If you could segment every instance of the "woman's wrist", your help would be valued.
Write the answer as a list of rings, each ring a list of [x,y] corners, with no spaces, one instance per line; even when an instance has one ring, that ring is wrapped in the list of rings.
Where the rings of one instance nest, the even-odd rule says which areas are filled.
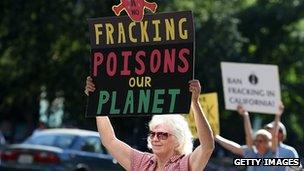
[[[200,105],[200,104],[199,100],[192,100],[191,105],[192,106]]]

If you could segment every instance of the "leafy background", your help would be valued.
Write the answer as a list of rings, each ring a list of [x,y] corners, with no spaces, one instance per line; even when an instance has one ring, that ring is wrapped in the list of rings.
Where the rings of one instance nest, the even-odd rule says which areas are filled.
[[[95,120],[84,117],[86,98],[83,92],[86,78],[89,73],[89,61],[90,51],[87,22],[87,18],[113,16],[114,14],[111,10],[112,5],[117,5],[120,1],[101,0],[97,1],[71,0],[44,1],[38,0],[27,1],[22,0],[0,0],[0,123],[9,123],[9,128],[2,126],[10,143],[21,141],[35,129],[39,121],[39,106],[43,91],[46,101],[53,102],[59,98],[64,99],[64,110],[62,126],[75,126],[81,128],[96,129]],[[304,153],[303,111],[304,105],[304,5],[304,0],[221,0],[154,0],[159,6],[157,12],[189,10],[193,11],[194,15],[196,34],[196,78],[200,80],[203,87],[203,92],[218,92],[219,96],[221,135],[240,143],[244,143],[244,133],[242,125],[242,120],[236,113],[224,110],[223,94],[221,80],[220,61],[268,64],[274,64],[279,66],[282,99],[285,106],[285,111],[282,117],[282,122],[286,125],[288,134],[286,143],[295,147],[302,158]],[[114,126],[119,137],[138,149],[145,149],[148,117],[136,118],[112,118]],[[267,115],[255,114],[251,116],[252,120],[260,119],[263,125],[273,120],[273,115]],[[16,127],[21,124],[25,125],[22,136],[18,138],[17,134],[20,130]],[[46,114],[51,115],[52,110],[48,109]]]

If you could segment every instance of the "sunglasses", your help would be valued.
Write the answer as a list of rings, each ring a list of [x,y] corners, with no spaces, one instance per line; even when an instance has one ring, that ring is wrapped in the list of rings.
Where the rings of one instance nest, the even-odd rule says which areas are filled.
[[[257,139],[253,141],[256,143],[263,143],[265,141],[261,139]]]
[[[157,139],[162,140],[167,140],[167,139],[171,134],[167,132],[158,132],[150,131],[149,134],[149,138],[152,139],[153,139],[156,135]]]

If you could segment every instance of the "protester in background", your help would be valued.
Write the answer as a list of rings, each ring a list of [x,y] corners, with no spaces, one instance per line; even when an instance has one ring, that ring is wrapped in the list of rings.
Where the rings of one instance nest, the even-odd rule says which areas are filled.
[[[285,126],[280,122],[279,123],[278,143],[278,151],[277,153],[278,157],[285,158],[297,158],[299,157],[297,151],[291,146],[284,144],[283,142],[286,138],[287,135]],[[274,122],[272,122],[268,124],[263,127],[270,132],[272,131]]]
[[[152,151],[153,153],[145,153],[132,148],[130,146],[116,138],[115,133],[108,117],[104,116],[100,116],[96,117],[97,125],[103,144],[112,155],[126,170],[139,171],[145,170],[164,171],[186,171],[190,170],[192,171],[203,170],[207,163],[214,149],[214,142],[213,135],[199,102],[199,97],[201,90],[200,82],[196,80],[189,81],[189,89],[192,93],[191,107],[193,111],[200,144],[192,153],[192,146],[191,133],[187,123],[181,115],[157,115],[153,116],[149,124],[150,133],[148,137],[148,146]],[[95,87],[91,77],[87,77],[85,92],[87,95],[95,90]]]
[[[243,117],[246,139],[246,146],[242,146],[234,142],[224,138],[219,135],[215,135],[215,141],[217,142],[226,149],[237,155],[241,156],[245,158],[272,158],[276,157],[277,147],[278,141],[277,137],[278,131],[278,125],[282,113],[281,111],[275,116],[274,125],[274,129],[270,134],[266,129],[261,129],[256,132],[253,137],[253,133],[250,121],[249,114],[240,104],[237,108],[238,113]],[[262,171],[267,171],[276,169],[272,166],[263,166],[262,164],[258,166],[248,166],[247,169],[249,171],[255,170]]]
[[[278,140],[278,144],[277,157],[280,158],[299,158],[297,151],[292,147],[283,143],[287,136],[287,132],[285,127],[283,123],[279,122],[278,125],[279,125]],[[274,124],[274,122],[272,122],[265,125],[264,128],[270,132],[274,131],[273,130]],[[287,170],[287,167],[281,166],[277,166],[276,169],[276,171],[283,171]],[[280,110],[283,114],[284,108],[284,107],[282,104]]]

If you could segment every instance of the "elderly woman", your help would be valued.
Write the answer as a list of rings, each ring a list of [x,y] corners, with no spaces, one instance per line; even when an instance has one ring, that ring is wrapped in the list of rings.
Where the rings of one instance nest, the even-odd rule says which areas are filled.
[[[142,152],[132,148],[130,146],[116,138],[115,133],[108,117],[104,116],[100,116],[96,117],[97,125],[103,144],[115,159],[127,170],[136,171],[148,170],[155,171],[192,171],[203,170],[207,163],[214,149],[214,141],[212,132],[200,105],[199,100],[199,96],[201,91],[201,87],[198,80],[193,80],[189,82],[189,89],[192,93],[191,107],[194,113],[195,120],[200,144],[192,153],[192,136],[187,123],[181,115],[157,115],[153,117],[149,124],[150,132],[148,138],[148,146],[152,151],[153,153]],[[89,92],[93,92],[95,88],[91,77],[87,77],[85,93],[89,96]]]

